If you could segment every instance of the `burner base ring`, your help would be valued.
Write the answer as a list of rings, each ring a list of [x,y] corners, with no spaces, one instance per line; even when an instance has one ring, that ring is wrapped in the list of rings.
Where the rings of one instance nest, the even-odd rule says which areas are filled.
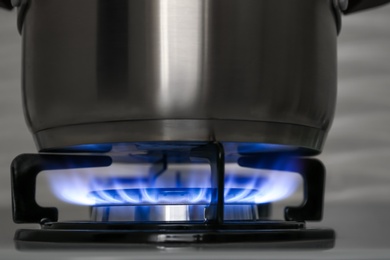
[[[77,249],[120,248],[124,249],[145,248],[163,249],[176,248],[214,249],[219,248],[250,248],[255,249],[259,248],[270,249],[276,248],[297,249],[302,249],[306,248],[315,249],[329,249],[334,247],[335,241],[335,232],[331,229],[248,229],[245,230],[233,229],[195,230],[167,230],[146,230],[142,229],[126,230],[104,230],[62,229],[25,229],[17,230],[15,234],[15,245],[18,250],[49,249],[47,250],[72,248]]]

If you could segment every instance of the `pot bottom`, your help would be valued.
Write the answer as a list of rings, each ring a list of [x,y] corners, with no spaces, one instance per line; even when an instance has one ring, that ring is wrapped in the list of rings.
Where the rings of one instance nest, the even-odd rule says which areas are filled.
[[[35,141],[39,151],[48,151],[52,152],[61,151],[65,148],[70,149],[74,146],[86,144],[118,143],[133,142],[203,142],[216,141],[224,143],[257,143],[276,144],[285,146],[290,151],[293,147],[299,154],[308,155],[315,155],[320,153],[326,137],[326,132],[320,129],[296,124],[255,121],[233,120],[187,120],[183,119],[175,120],[170,120],[145,120],[119,121],[83,124],[62,126],[39,131],[34,134]]]

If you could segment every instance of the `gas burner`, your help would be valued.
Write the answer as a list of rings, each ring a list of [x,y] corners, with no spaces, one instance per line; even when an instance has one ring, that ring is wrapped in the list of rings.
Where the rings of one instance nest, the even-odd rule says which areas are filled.
[[[35,202],[35,179],[39,172],[47,170],[56,170],[106,167],[112,165],[112,156],[104,155],[34,154],[19,155],[12,163],[13,205],[13,218],[16,223],[40,223],[42,229],[26,229],[18,230],[15,235],[16,246],[20,249],[45,248],[47,242],[56,247],[81,247],[85,248],[105,246],[113,247],[148,246],[162,248],[182,246],[199,248],[214,246],[218,247],[229,245],[275,248],[330,248],[334,246],[335,234],[332,229],[307,229],[305,221],[319,221],[322,216],[325,169],[319,160],[268,153],[245,155],[238,155],[235,159],[239,166],[257,169],[284,170],[285,165],[289,165],[289,170],[302,175],[304,190],[304,203],[298,207],[285,207],[285,221],[276,221],[269,219],[270,203],[257,203],[253,199],[250,203],[248,199],[253,197],[260,192],[255,188],[234,188],[225,186],[225,161],[224,146],[218,142],[200,145],[190,145],[187,151],[179,151],[183,158],[207,161],[210,167],[210,187],[156,187],[156,178],[152,176],[149,187],[137,188],[116,188],[93,190],[87,194],[96,202],[90,206],[91,216],[89,221],[58,222],[58,212],[56,208],[42,208]],[[169,151],[161,151],[164,159],[157,161],[153,166],[153,171],[159,175],[167,169]],[[245,199],[237,201],[238,197]]]

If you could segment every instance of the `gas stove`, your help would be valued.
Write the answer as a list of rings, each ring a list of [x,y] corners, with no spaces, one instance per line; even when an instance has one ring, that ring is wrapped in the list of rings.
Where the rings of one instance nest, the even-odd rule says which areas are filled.
[[[40,223],[40,229],[20,229],[15,232],[15,242],[18,249],[47,248],[47,244],[61,248],[121,247],[125,248],[143,246],[155,248],[188,247],[200,248],[220,247],[289,248],[333,248],[335,240],[335,232],[330,229],[312,229],[306,227],[306,221],[319,221],[322,217],[324,190],[325,169],[321,162],[316,159],[301,157],[291,149],[278,145],[252,144],[210,143],[142,143],[78,146],[75,154],[65,150],[61,153],[22,154],[12,162],[13,203],[13,216],[16,223]],[[40,207],[35,200],[36,180],[37,174],[47,170],[55,194],[68,202],[84,205],[90,212],[90,219],[86,221],[58,221],[58,209]],[[301,179],[305,198],[300,206],[286,206],[284,213],[285,220],[272,220],[271,215],[272,203],[290,196],[296,189]]]
[[[337,71],[336,41],[341,28],[341,15],[385,4],[390,0],[321,1],[301,0],[288,1],[278,0],[253,1],[249,0],[171,1],[160,0],[80,1],[0,0],[0,6],[9,9],[18,7],[18,29],[23,37],[23,103],[26,120],[40,153],[19,155],[12,163],[13,218],[16,223],[40,223],[40,229],[20,229],[15,234],[16,246],[21,249],[64,247],[150,247],[155,248],[188,247],[203,248],[215,246],[282,248],[332,248],[335,240],[335,232],[330,229],[313,229],[306,226],[306,221],[317,221],[322,218],[325,168],[318,160],[306,157],[320,154],[333,119],[336,101]],[[83,205],[91,213],[88,220],[61,221],[57,208],[40,206],[35,198],[37,174],[47,171],[54,194],[66,202]],[[271,210],[275,203],[292,195],[300,180],[303,184],[303,198],[300,206],[285,205],[284,220],[274,219]]]

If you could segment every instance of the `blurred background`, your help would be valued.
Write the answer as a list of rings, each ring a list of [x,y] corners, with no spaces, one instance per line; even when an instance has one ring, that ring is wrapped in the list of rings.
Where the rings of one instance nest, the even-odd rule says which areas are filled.
[[[292,254],[281,252],[263,252],[260,256],[259,252],[233,253],[226,256],[219,252],[214,252],[212,258],[220,257],[225,259],[252,258],[281,259],[285,258],[298,259],[375,259],[390,259],[390,82],[390,4],[384,7],[344,17],[342,31],[339,37],[339,81],[337,110],[335,120],[323,152],[318,158],[327,166],[327,177],[326,198],[323,221],[319,223],[310,223],[310,226],[331,227],[337,231],[336,249],[323,252],[301,252]],[[13,158],[22,153],[36,152],[32,138],[24,122],[21,100],[21,39],[16,28],[16,12],[8,12],[0,10],[0,228],[0,259],[52,259],[53,254],[29,253],[17,253],[13,247],[13,233],[19,226],[13,224],[11,214],[11,192],[9,167]],[[146,259],[153,256],[160,259],[211,259],[203,252],[164,254],[154,254],[143,251],[132,254],[133,259]],[[57,259],[89,259],[89,253],[68,254],[55,255]],[[103,253],[92,259],[129,259],[130,255],[113,257],[113,253]]]

